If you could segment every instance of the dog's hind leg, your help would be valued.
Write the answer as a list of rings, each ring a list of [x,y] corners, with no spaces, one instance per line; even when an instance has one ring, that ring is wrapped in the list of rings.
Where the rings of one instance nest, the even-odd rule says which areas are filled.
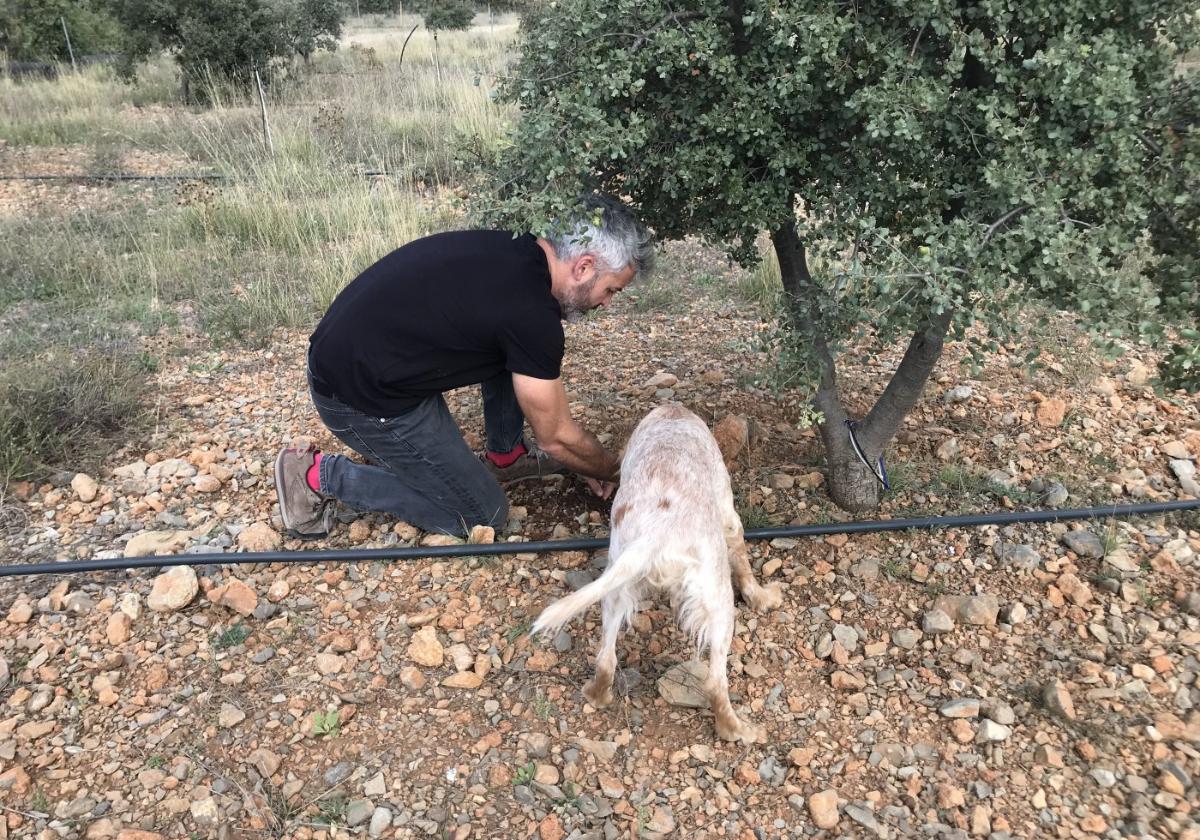
[[[761,728],[741,721],[733,710],[728,691],[727,660],[733,632],[733,616],[732,591],[727,589],[730,602],[727,609],[707,610],[709,653],[708,673],[705,685],[705,691],[715,718],[715,727],[719,738],[732,741],[741,740],[747,743],[764,740],[764,733]]]
[[[748,605],[756,611],[761,612],[782,606],[782,595],[778,584],[771,584],[765,587],[758,583],[749,562],[748,551],[744,538],[742,526],[730,499],[725,516],[725,539],[730,567],[735,585]]]
[[[615,647],[617,639],[628,613],[628,591],[621,589],[609,593],[602,599],[602,636],[596,659],[596,671],[593,679],[584,686],[583,693],[588,702],[597,708],[603,708],[611,704],[613,700],[612,688],[617,662]]]

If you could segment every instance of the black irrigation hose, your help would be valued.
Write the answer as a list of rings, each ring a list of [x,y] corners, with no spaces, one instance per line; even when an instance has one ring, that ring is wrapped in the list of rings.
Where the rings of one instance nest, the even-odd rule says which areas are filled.
[[[116,173],[112,174],[81,174],[0,175],[0,181],[169,181],[173,182],[202,180],[207,181],[231,180],[231,176],[220,174],[184,174],[144,175]],[[382,171],[364,171],[347,174],[363,177],[390,176],[396,174]]]
[[[536,542],[512,542],[425,547],[418,546],[397,548],[198,554],[86,560],[0,566],[0,577],[76,573],[185,565],[344,562],[474,556],[602,549],[608,546],[607,538],[579,538]],[[1134,505],[886,520],[875,520],[828,524],[754,529],[746,531],[745,537],[752,540],[966,526],[994,525],[1024,522],[1051,522],[1084,519],[1099,519],[1200,509],[1200,499]]]

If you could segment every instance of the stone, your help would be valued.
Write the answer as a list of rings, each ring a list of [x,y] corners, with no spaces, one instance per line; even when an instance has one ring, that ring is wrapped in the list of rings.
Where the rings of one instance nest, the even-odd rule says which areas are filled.
[[[919,643],[922,635],[921,632],[911,628],[903,628],[892,634],[892,641],[898,646],[907,650],[913,650]]]
[[[215,798],[209,797],[191,803],[190,810],[193,819],[200,825],[205,827],[218,825],[220,821],[220,813],[218,804]]]
[[[483,677],[473,671],[461,671],[443,680],[440,684],[445,687],[472,690],[477,689],[483,684]]]
[[[246,715],[242,710],[231,704],[225,702],[222,706],[218,714],[218,724],[223,728],[230,728],[245,720]]]
[[[493,544],[495,541],[495,529],[491,526],[479,524],[472,527],[467,541],[472,544]]]
[[[1026,571],[1031,571],[1038,568],[1041,563],[1041,557],[1038,551],[1032,546],[1024,544],[1013,544],[998,542],[993,545],[993,553],[999,561],[1009,564]]]
[[[31,619],[33,612],[33,607],[28,601],[22,600],[18,600],[10,609],[6,619],[9,623],[16,624],[25,624]]]
[[[182,565],[173,567],[156,578],[146,604],[151,610],[159,612],[171,612],[179,610],[191,603],[199,591],[199,583],[195,572],[191,567]]]
[[[1076,720],[1076,714],[1072,699],[1065,685],[1060,680],[1054,680],[1045,686],[1042,696],[1044,704],[1049,711],[1061,717],[1071,720]]]
[[[749,421],[741,415],[729,414],[717,423],[712,431],[727,467],[732,467],[749,442],[750,432]]]
[[[841,670],[837,670],[831,676],[831,685],[835,690],[852,691],[859,691],[866,687],[866,680],[862,675]]]
[[[253,589],[240,580],[233,578],[224,584],[209,591],[206,595],[211,602],[231,609],[244,617],[249,617],[254,611],[258,604],[258,598]]]
[[[214,475],[207,473],[192,478],[192,485],[197,492],[206,493],[212,493],[221,489],[221,481]]]
[[[978,626],[995,626],[999,609],[999,604],[995,596],[989,595],[967,597],[958,608],[957,619],[967,624]]]
[[[411,666],[407,666],[401,669],[400,674],[401,683],[411,691],[419,691],[424,687],[426,681],[424,676],[420,670]]]
[[[444,660],[444,649],[437,637],[436,630],[431,624],[423,627],[414,634],[407,650],[408,657],[418,664],[428,667],[441,667]]]
[[[660,696],[670,705],[687,708],[709,708],[709,701],[703,690],[708,671],[705,663],[693,660],[673,666],[658,679],[657,685]]]
[[[315,661],[317,672],[324,676],[334,675],[342,672],[345,665],[345,658],[339,655],[326,652],[316,654]]]
[[[838,799],[836,791],[826,790],[809,796],[808,801],[809,811],[816,826],[822,829],[830,829],[836,826],[840,819],[838,811]]]
[[[1011,736],[1012,732],[1010,727],[998,723],[990,719],[984,718],[977,730],[977,740],[981,742],[997,742],[1006,740]]]
[[[552,812],[542,819],[538,826],[538,837],[542,840],[561,840],[565,837],[565,833],[558,815]]]
[[[347,807],[345,815],[346,822],[349,827],[356,827],[365,823],[372,817],[375,809],[374,803],[366,799],[357,799],[351,801]]]
[[[1015,625],[1023,623],[1028,614],[1027,608],[1020,602],[1014,602],[1004,608],[1001,614],[1001,618],[1006,624]]]
[[[838,641],[848,653],[853,654],[858,646],[859,638],[858,632],[852,627],[841,624],[836,624],[832,632],[834,639]]]
[[[238,546],[248,552],[266,552],[278,550],[282,545],[282,536],[266,522],[255,522],[240,531],[237,536],[236,541]]]
[[[989,719],[1004,726],[1012,726],[1015,722],[1015,712],[1010,704],[997,700],[991,700],[986,703],[982,709],[983,714]]]
[[[79,500],[84,503],[89,503],[97,498],[99,487],[95,479],[84,473],[78,473],[72,479],[70,485],[76,494]]]
[[[1097,536],[1088,530],[1081,529],[1066,532],[1062,538],[1062,542],[1071,550],[1080,556],[1099,558],[1103,558],[1105,553],[1104,544]]]
[[[393,815],[391,810],[385,807],[379,806],[374,809],[369,824],[368,831],[368,835],[373,838],[382,837],[384,833],[391,825],[393,819]]]
[[[950,718],[973,718],[978,717],[981,705],[980,700],[973,698],[963,698],[949,701],[943,704],[939,709],[939,713],[945,717]]]
[[[1038,406],[1035,413],[1035,421],[1044,428],[1054,428],[1059,426],[1063,423],[1068,406],[1064,400],[1054,397],[1043,400]]]
[[[263,748],[259,748],[250,753],[247,760],[259,773],[263,778],[268,779],[273,776],[280,766],[281,762],[281,758],[270,750]]]
[[[125,612],[116,612],[110,616],[106,626],[106,638],[109,645],[114,646],[120,645],[129,640],[131,633],[132,620]],[[4,680],[0,680],[1,686]]]
[[[943,395],[943,400],[947,405],[960,404],[964,403],[970,400],[973,394],[973,388],[968,385],[958,385],[947,390]]]
[[[605,741],[595,740],[583,737],[578,737],[575,742],[586,752],[590,754],[603,763],[608,763],[612,761],[615,756],[618,745],[615,741]]]
[[[388,789],[385,777],[383,771],[381,771],[364,783],[363,790],[364,795],[369,798],[375,798],[384,796]]]
[[[139,595],[133,592],[129,592],[122,595],[119,604],[120,611],[134,621],[139,620],[141,613],[141,603]]]
[[[925,634],[939,634],[951,632],[954,628],[954,623],[950,616],[944,611],[940,609],[933,609],[925,613],[922,623],[922,629]]]

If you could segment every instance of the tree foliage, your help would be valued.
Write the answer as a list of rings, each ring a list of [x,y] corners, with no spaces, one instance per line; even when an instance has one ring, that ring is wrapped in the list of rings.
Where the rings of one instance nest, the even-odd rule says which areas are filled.
[[[975,349],[981,353],[1022,323],[1017,317],[1034,297],[1079,314],[1111,336],[1154,336],[1170,321],[1196,321],[1198,296],[1195,263],[1198,143],[1194,129],[1198,74],[1179,71],[1181,59],[1198,44],[1198,17],[1184,0],[1114,0],[1099,10],[1093,0],[887,0],[867,5],[826,0],[554,0],[527,13],[520,59],[503,92],[523,113],[510,142],[496,154],[496,188],[480,211],[491,220],[542,230],[584,191],[597,189],[627,197],[646,220],[667,238],[697,233],[748,265],[758,258],[754,240],[768,230],[780,260],[793,326],[808,359],[828,431],[840,414],[834,365],[839,346],[865,332],[884,345],[910,334],[924,360],[937,360],[943,334],[961,338],[977,319],[991,332]],[[916,397],[914,393],[865,418],[867,451],[880,453]],[[918,366],[884,398],[919,391],[929,371]]]
[[[120,49],[122,34],[121,28],[104,3],[91,0],[5,0],[0,5],[0,51],[14,61],[69,61],[70,57],[63,31],[65,21],[76,56],[113,53]]]
[[[341,29],[344,8],[338,0],[117,0],[120,19],[130,32],[128,52],[133,60],[143,59],[160,50],[167,50],[174,55],[186,78],[214,77],[248,84],[255,68],[266,74],[278,60],[297,54],[307,57],[317,49],[333,49]]]
[[[462,0],[432,0],[418,6],[415,10],[421,14],[426,27],[431,31],[448,30],[464,30],[469,28],[476,12],[471,4]]]

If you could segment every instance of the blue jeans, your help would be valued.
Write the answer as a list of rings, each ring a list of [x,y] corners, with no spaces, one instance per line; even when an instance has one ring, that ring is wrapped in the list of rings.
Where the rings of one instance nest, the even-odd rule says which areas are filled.
[[[361,464],[339,455],[323,455],[320,465],[320,491],[359,511],[384,511],[424,530],[461,535],[473,525],[484,524],[500,528],[507,523],[508,503],[503,489],[465,441],[441,394],[430,398],[397,417],[383,418],[367,415],[335,398],[313,390],[312,372],[308,372],[311,397],[323,423],[340,440],[372,463]],[[513,390],[511,374],[505,372],[481,384],[487,447],[492,452],[507,453],[523,441],[524,418]]]

